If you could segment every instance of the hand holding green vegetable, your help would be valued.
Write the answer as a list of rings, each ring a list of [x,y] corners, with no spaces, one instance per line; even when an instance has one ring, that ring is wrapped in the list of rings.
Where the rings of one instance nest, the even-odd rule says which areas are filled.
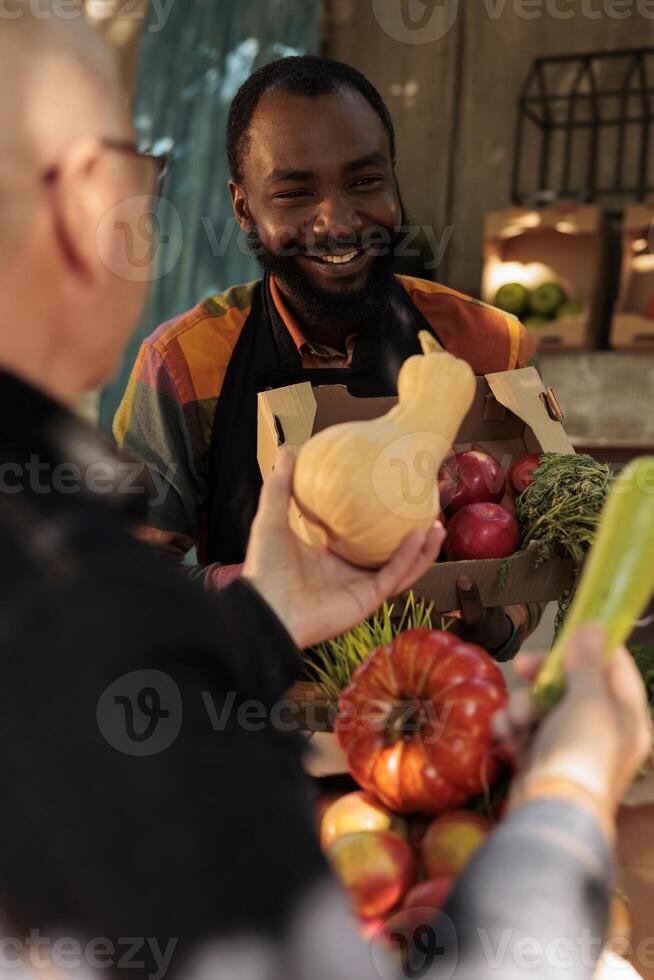
[[[605,664],[606,633],[600,625],[593,624],[580,627],[567,642],[563,655],[566,692],[562,700],[542,722],[534,735],[538,712],[530,689],[519,690],[513,697],[506,711],[495,718],[496,733],[520,763],[520,772],[513,799],[518,802],[541,796],[562,796],[592,807],[607,833],[611,833],[615,811],[640,766],[652,749],[652,730],[644,687],[636,666],[626,649],[618,647],[609,663]],[[513,664],[525,681],[533,681],[544,658],[521,653]]]

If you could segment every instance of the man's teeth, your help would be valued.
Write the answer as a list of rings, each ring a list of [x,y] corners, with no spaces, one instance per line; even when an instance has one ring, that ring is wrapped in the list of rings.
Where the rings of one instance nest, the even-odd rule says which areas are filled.
[[[325,255],[320,257],[322,261],[332,264],[344,264],[350,262],[359,255],[359,251],[353,251],[349,253],[341,255]]]

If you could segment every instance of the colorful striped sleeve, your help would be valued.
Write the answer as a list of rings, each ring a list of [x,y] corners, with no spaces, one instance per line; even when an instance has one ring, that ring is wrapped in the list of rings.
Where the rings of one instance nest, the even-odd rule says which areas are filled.
[[[168,364],[160,350],[147,341],[142,344],[123,399],[114,421],[114,433],[118,446],[146,463],[152,473],[156,494],[149,507],[147,525],[158,530],[175,532],[197,541],[199,530],[199,512],[207,497],[207,478],[199,472],[183,403]]]
[[[400,282],[415,305],[440,338],[447,350],[469,362],[477,375],[515,369],[530,363],[533,356],[533,343],[523,325],[513,316],[460,292],[430,281],[404,276],[397,276]]]

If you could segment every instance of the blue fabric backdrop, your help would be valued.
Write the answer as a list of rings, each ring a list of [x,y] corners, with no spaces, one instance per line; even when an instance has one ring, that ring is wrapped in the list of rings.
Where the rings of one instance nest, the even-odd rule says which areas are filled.
[[[228,170],[225,152],[225,129],[230,102],[239,87],[254,70],[266,63],[291,54],[313,53],[318,49],[321,5],[320,0],[177,0],[168,6],[169,17],[161,31],[159,17],[152,7],[144,29],[135,107],[136,130],[145,138],[173,138],[176,154],[164,191],[165,199],[159,211],[159,271],[148,307],[128,353],[120,376],[102,394],[100,416],[101,427],[109,429],[141,340],[161,322],[188,309],[205,296],[258,276],[256,263],[245,254],[233,219],[227,186]]]

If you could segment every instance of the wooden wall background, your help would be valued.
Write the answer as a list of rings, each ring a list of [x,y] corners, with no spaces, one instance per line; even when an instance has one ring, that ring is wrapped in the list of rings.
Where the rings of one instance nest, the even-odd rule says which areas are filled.
[[[458,0],[458,13],[453,26],[443,38],[426,44],[407,44],[390,37],[379,25],[371,0],[325,0],[323,50],[326,55],[354,64],[376,84],[391,108],[398,130],[400,183],[410,215],[417,224],[432,225],[439,239],[445,226],[453,225],[453,234],[436,277],[447,284],[474,293],[480,286],[483,219],[486,212],[509,204],[517,93],[534,58],[543,55],[654,46],[654,5],[606,0],[547,0],[549,8],[572,12],[573,16],[562,20],[544,11],[538,19],[523,19],[517,10],[537,11],[538,0],[522,5],[516,0]],[[456,0],[373,0],[395,6],[407,5],[415,18],[431,6],[456,5]]]

